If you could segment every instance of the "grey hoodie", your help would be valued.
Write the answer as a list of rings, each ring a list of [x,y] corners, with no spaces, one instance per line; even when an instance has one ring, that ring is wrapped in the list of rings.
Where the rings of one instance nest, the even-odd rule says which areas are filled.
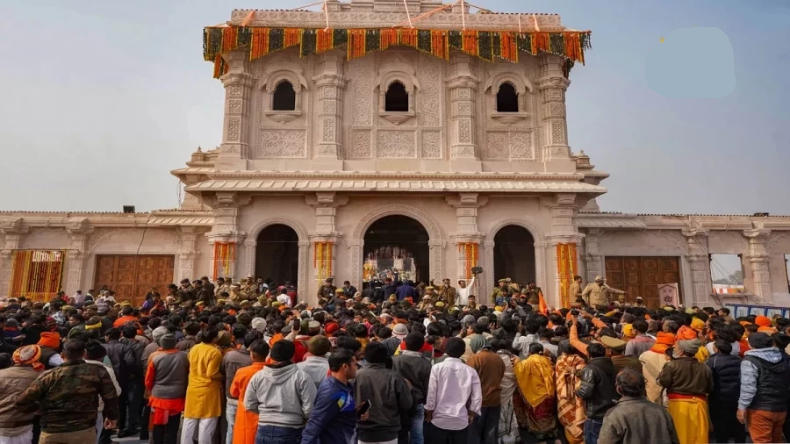
[[[316,386],[310,378],[293,363],[283,367],[275,368],[271,366],[267,366],[253,376],[247,388],[244,401],[244,405],[247,411],[259,411],[259,426],[270,426],[300,428],[304,426],[312,410],[316,396]]]

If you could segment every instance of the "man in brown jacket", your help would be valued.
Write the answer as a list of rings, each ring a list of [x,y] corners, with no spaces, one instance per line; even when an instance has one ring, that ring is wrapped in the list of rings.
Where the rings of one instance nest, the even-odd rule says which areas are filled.
[[[490,344],[486,341],[481,349],[468,360],[467,364],[477,372],[481,383],[482,399],[481,415],[469,425],[469,444],[483,443],[488,444],[496,444],[498,440],[498,426],[501,409],[501,384],[505,374],[506,367],[501,357],[491,350]]]
[[[659,384],[667,390],[667,396],[669,401],[668,410],[674,421],[681,443],[707,442],[709,429],[707,395],[714,390],[714,382],[710,368],[705,364],[698,361],[695,356],[701,344],[698,339],[678,341],[673,351],[674,359],[665,365],[658,377]]]
[[[21,442],[33,442],[33,420],[36,412],[25,413],[16,409],[14,403],[19,395],[27,389],[30,385],[40,374],[44,367],[39,361],[41,351],[38,345],[28,345],[17,349],[13,355],[14,366],[0,371],[0,440],[13,437]]]

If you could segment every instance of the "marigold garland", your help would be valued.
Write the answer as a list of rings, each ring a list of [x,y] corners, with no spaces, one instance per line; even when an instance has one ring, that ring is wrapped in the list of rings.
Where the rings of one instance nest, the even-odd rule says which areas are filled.
[[[520,50],[536,56],[539,52],[547,52],[565,57],[569,62],[584,62],[584,50],[591,48],[589,31],[537,32],[456,30],[429,30],[409,28],[361,29],[325,29],[279,28],[226,26],[204,28],[203,39],[204,59],[214,62],[214,77],[217,78],[228,71],[229,67],[220,54],[241,48],[248,50],[249,59],[253,60],[283,49],[298,47],[301,58],[322,53],[346,45],[347,60],[362,57],[372,52],[383,50],[395,45],[407,46],[448,61],[451,48],[489,61],[499,58],[517,63]],[[565,63],[565,71],[574,65]]]
[[[25,296],[35,301],[48,301],[60,291],[66,252],[62,250],[18,250],[14,252],[12,267],[12,278],[8,296],[12,297]]]

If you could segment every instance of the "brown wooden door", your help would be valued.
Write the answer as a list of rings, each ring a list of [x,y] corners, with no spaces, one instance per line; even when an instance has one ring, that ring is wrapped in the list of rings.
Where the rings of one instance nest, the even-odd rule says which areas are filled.
[[[115,299],[119,302],[128,300],[136,307],[141,306],[147,293],[153,288],[161,294],[165,295],[167,285],[173,283],[174,267],[174,255],[97,255],[94,287],[97,291],[104,286],[116,292]]]
[[[612,287],[628,292],[627,300],[632,303],[637,296],[641,296],[648,307],[655,308],[659,307],[658,284],[678,283],[680,302],[683,300],[680,277],[680,263],[678,257],[630,257],[606,257],[605,262],[607,283]]]

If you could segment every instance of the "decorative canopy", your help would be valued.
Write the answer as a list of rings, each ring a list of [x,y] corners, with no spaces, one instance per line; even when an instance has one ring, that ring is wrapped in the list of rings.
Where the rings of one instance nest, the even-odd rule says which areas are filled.
[[[361,57],[371,52],[386,49],[392,46],[408,46],[448,61],[451,48],[488,61],[500,58],[514,63],[518,62],[519,52],[526,52],[535,56],[540,51],[562,56],[566,59],[565,72],[566,78],[575,61],[584,63],[584,50],[591,48],[589,31],[562,30],[558,32],[457,30],[405,28],[335,29],[282,28],[224,25],[203,28],[204,60],[214,62],[214,77],[218,78],[230,69],[220,54],[225,52],[242,49],[248,52],[250,61],[280,50],[299,46],[300,57],[306,57],[345,46],[348,60]]]

